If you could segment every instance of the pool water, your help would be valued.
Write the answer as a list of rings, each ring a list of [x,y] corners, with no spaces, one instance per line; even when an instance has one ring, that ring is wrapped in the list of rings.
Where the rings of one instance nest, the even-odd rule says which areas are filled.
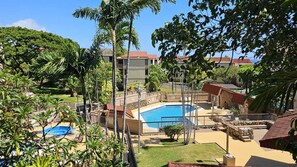
[[[181,116],[183,115],[182,112],[182,105],[166,105],[146,111],[141,113],[142,119],[143,117],[144,122],[151,122],[168,121],[178,121],[182,120]],[[185,105],[185,112],[187,113],[191,111],[191,105],[187,105],[189,104]],[[150,127],[155,127],[159,125],[152,123],[148,123],[149,128]],[[161,120],[162,117],[174,117],[176,116],[179,118],[164,118]],[[196,107],[192,107],[192,110],[196,109],[194,108]]]
[[[71,128],[70,126],[58,126],[54,127],[48,128],[45,129],[45,133],[50,134],[48,135],[61,136],[71,134],[75,131],[75,128]],[[42,134],[42,131],[41,132]]]

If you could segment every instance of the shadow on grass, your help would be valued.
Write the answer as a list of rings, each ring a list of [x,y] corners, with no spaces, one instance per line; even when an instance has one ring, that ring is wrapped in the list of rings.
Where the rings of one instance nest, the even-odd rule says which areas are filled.
[[[166,139],[160,139],[162,145],[165,146],[180,146],[185,145],[182,143],[184,142],[180,140],[176,141],[178,140]]]

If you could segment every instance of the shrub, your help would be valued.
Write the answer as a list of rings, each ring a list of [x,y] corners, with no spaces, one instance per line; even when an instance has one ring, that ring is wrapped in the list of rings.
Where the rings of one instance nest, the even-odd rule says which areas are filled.
[[[183,128],[183,126],[178,124],[179,125],[173,125],[165,126],[163,129],[165,133],[166,136],[170,137],[171,140],[175,140],[175,135],[176,137],[176,139],[177,141],[182,132]]]

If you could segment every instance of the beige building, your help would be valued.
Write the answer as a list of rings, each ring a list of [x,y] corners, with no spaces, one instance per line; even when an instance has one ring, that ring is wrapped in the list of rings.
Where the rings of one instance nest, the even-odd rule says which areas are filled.
[[[157,55],[153,54],[149,54],[145,51],[130,51],[130,61],[128,77],[128,83],[137,82],[139,82],[145,84],[148,77],[149,66],[152,65],[158,64],[159,62]],[[122,81],[124,81],[124,71],[127,67],[127,54],[121,56],[117,58],[117,68],[121,71]],[[112,51],[109,49],[103,51],[103,59],[107,62],[112,62]]]

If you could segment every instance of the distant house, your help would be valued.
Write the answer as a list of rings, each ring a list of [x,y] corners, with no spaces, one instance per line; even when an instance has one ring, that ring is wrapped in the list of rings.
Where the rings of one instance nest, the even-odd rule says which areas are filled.
[[[210,58],[209,62],[210,60],[210,62],[214,62],[217,67],[226,67],[230,66],[231,61],[230,57],[226,56],[224,57],[214,57]]]
[[[159,60],[156,54],[149,54],[145,51],[130,51],[130,61],[128,77],[128,83],[137,82],[139,82],[145,84],[146,82],[146,78],[148,78],[148,74],[149,68],[148,70],[149,65],[152,65],[159,64]],[[124,81],[124,71],[127,67],[127,54],[126,54],[117,58],[117,68],[121,71],[122,81]],[[103,51],[103,59],[107,62],[112,62],[112,51],[109,49],[107,49]]]
[[[210,61],[215,63],[216,66],[221,67],[235,66],[239,67],[243,65],[253,65],[252,61],[250,59],[246,58],[243,59],[233,58],[231,62],[231,58],[227,56],[223,57],[214,57],[210,58]]]
[[[246,59],[233,59],[232,62],[234,65],[234,66],[238,66],[239,67],[243,65],[253,65],[252,61],[250,59],[244,58]]]

